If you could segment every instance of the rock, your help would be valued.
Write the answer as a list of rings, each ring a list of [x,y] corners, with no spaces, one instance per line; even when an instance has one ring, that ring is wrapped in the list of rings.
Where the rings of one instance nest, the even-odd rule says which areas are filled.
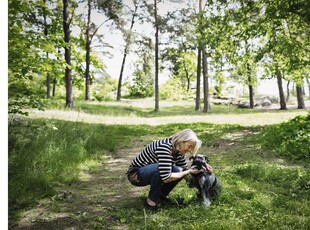
[[[237,104],[238,108],[250,108],[250,103],[246,101],[241,101]]]

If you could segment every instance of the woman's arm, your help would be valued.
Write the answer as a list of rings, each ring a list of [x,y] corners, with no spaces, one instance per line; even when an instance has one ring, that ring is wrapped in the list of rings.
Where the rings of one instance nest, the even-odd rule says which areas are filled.
[[[181,172],[177,172],[171,173],[171,176],[167,179],[162,182],[167,183],[174,181],[184,178],[186,175],[191,174],[196,174],[200,172],[200,170],[196,169],[189,169]]]

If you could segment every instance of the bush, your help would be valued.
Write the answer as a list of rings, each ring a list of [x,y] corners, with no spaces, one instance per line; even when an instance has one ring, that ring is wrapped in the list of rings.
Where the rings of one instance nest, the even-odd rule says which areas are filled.
[[[266,128],[263,132],[262,146],[265,147],[271,148],[279,153],[280,155],[285,156],[291,159],[300,160],[310,160],[310,113],[306,116],[298,116],[292,119],[287,122],[274,125],[266,127]]]
[[[178,81],[171,79],[169,80],[161,86],[160,93],[160,98],[163,100],[171,100],[175,101],[182,100],[186,100],[192,98],[194,98],[194,93],[192,90],[186,91],[179,81]]]
[[[10,97],[8,103],[8,113],[11,114],[17,114],[28,115],[27,109],[35,109],[44,110],[46,101],[45,99],[41,99],[38,97],[34,95],[28,96],[23,96],[19,94],[18,94],[14,97]]]

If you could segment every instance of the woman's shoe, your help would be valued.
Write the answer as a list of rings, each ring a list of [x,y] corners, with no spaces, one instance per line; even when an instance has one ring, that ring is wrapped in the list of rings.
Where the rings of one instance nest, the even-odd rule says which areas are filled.
[[[145,200],[144,205],[144,207],[152,211],[158,211],[158,207],[157,204],[154,206],[149,205],[147,201],[148,200]]]

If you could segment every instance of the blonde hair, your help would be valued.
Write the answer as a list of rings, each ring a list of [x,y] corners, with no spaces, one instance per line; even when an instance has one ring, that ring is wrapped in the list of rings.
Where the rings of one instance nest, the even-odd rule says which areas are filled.
[[[173,147],[177,150],[179,150],[179,144],[182,142],[188,142],[190,141],[195,142],[194,150],[193,150],[192,154],[195,155],[202,144],[201,140],[199,140],[196,134],[190,129],[185,129],[183,130],[178,132],[170,137]]]

